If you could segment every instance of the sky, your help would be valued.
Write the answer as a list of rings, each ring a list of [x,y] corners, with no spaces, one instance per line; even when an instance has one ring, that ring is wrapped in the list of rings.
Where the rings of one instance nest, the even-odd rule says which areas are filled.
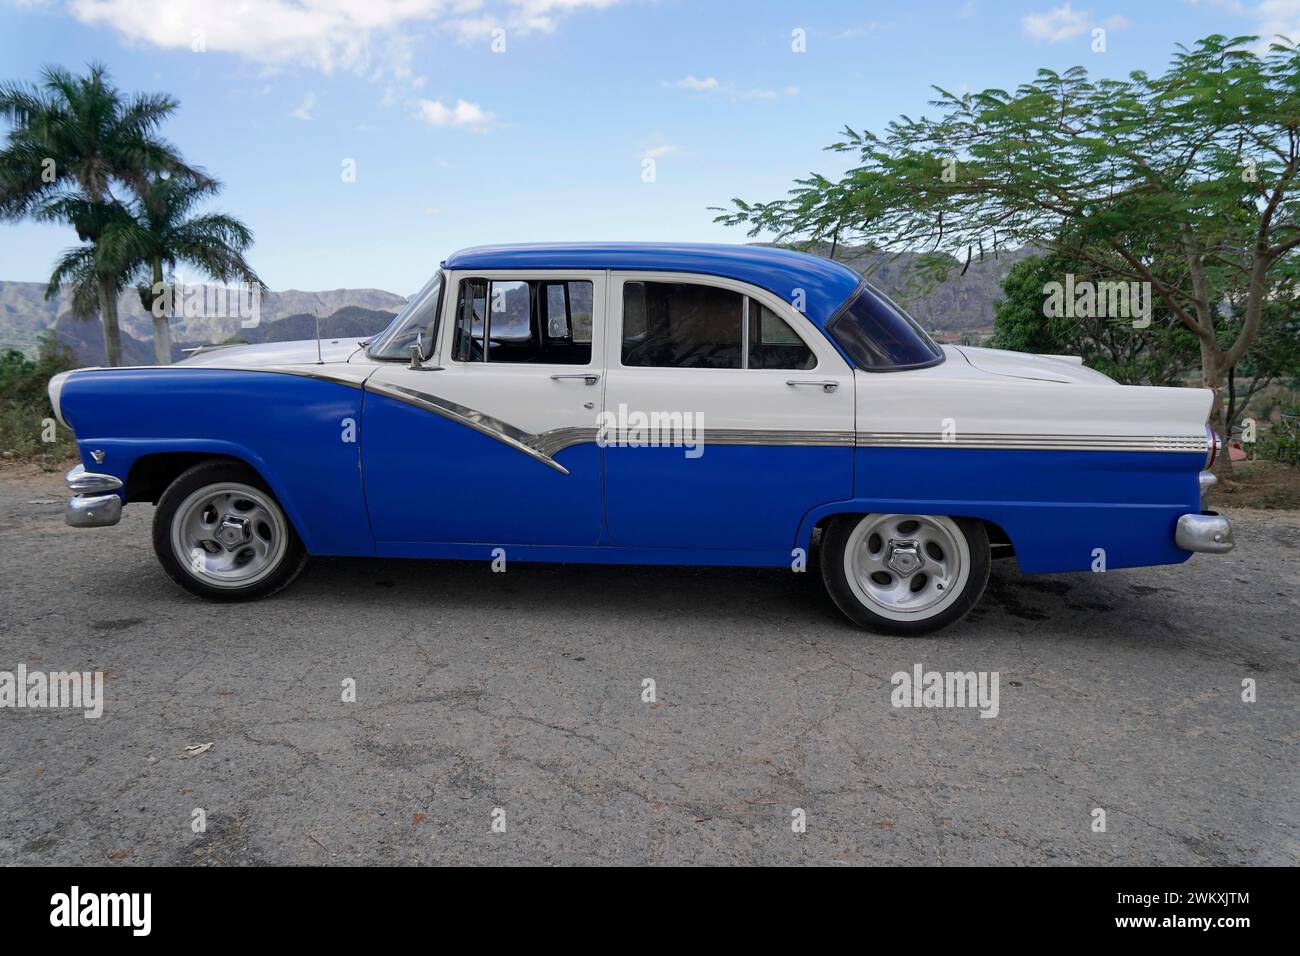
[[[210,206],[242,218],[257,236],[249,260],[271,289],[381,288],[408,296],[457,248],[493,242],[589,240],[747,241],[744,231],[715,224],[709,206],[779,197],[809,171],[838,175],[846,160],[823,150],[844,126],[879,130],[896,115],[924,113],[933,84],[955,91],[1016,87],[1042,67],[1086,66],[1095,76],[1161,70],[1176,47],[1212,33],[1300,36],[1300,0],[1069,0],[923,0],[880,2],[734,0],[0,0],[0,81],[34,82],[47,63],[81,71],[89,61],[104,62],[123,91],[169,93],[181,103],[162,133],[226,187]],[[44,282],[57,254],[76,240],[68,226],[0,222],[0,279]]]

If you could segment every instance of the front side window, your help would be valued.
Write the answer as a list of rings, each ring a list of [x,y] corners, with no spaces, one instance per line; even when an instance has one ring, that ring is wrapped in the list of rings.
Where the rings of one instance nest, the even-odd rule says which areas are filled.
[[[942,363],[945,354],[909,315],[887,297],[864,284],[847,305],[827,326],[833,337],[860,368],[870,371],[886,371],[925,367]]]
[[[369,347],[367,353],[371,358],[409,360],[411,348],[419,339],[425,358],[432,352],[438,329],[438,317],[440,313],[443,274],[440,270],[408,303]]]
[[[458,285],[452,357],[459,362],[499,362],[575,365],[587,365],[591,362],[593,283],[583,280],[495,280],[469,277]]]
[[[811,369],[816,363],[812,352],[783,319],[753,298],[734,291],[693,283],[631,281],[624,283],[622,365],[631,367]]]

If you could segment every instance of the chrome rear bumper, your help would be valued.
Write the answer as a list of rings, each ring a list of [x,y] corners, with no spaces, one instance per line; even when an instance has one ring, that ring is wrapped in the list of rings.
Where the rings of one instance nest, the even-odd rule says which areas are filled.
[[[1214,512],[1205,512],[1198,514],[1185,514],[1177,522],[1175,542],[1179,548],[1194,552],[1220,554],[1232,551],[1235,545],[1230,524],[1225,517]]]
[[[121,480],[113,476],[87,472],[83,465],[77,465],[66,474],[65,479],[69,489],[77,494],[68,501],[65,512],[65,523],[71,527],[84,528],[113,526],[121,520],[122,498],[116,491],[122,487]]]

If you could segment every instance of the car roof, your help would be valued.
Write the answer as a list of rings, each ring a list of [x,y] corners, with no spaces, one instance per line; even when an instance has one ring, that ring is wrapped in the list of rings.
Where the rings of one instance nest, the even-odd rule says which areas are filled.
[[[792,303],[803,289],[803,313],[822,327],[861,283],[861,276],[852,269],[819,256],[768,246],[689,243],[594,242],[486,245],[453,252],[442,264],[445,269],[461,271],[516,269],[599,269],[677,272],[719,276],[760,287]]]

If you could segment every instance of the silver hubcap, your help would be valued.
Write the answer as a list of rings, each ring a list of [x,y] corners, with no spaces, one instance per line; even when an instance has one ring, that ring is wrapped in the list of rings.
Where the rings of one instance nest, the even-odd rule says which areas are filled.
[[[939,613],[959,596],[969,575],[970,555],[964,536],[950,518],[939,516],[879,514],[865,516],[851,534],[845,550],[846,573],[851,587],[860,600],[878,614],[894,619],[913,619],[929,617]]]
[[[173,516],[171,539],[176,558],[196,578],[213,587],[244,587],[257,582],[273,572],[285,554],[288,543],[288,526],[282,512],[269,495],[259,489],[239,483],[227,483],[199,489],[184,500]]]

